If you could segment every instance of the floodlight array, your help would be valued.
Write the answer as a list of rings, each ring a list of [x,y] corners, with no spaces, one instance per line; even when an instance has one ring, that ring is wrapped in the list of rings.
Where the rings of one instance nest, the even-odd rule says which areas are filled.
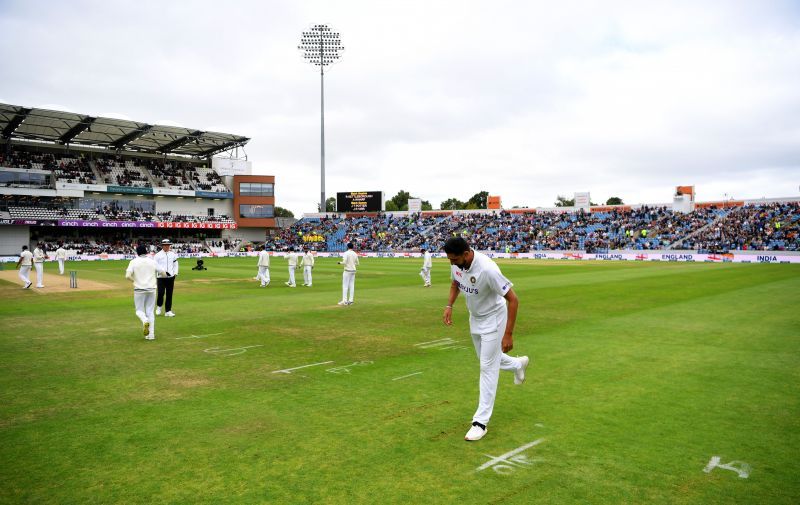
[[[339,32],[334,32],[326,25],[321,25],[313,25],[309,31],[302,31],[301,42],[297,49],[301,51],[305,60],[314,65],[324,67],[337,62],[341,57],[339,53],[346,49],[341,44]]]

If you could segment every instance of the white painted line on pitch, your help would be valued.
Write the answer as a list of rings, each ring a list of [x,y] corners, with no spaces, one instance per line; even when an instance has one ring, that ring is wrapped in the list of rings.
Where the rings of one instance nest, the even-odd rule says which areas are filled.
[[[505,470],[510,469],[521,464],[530,464],[535,461],[529,461],[526,457],[518,458],[513,458],[518,454],[528,449],[541,443],[545,440],[543,437],[497,457],[491,455],[483,454],[491,459],[476,469],[476,473],[490,467],[498,467],[499,467]],[[495,468],[495,471],[499,473],[506,473],[499,471]]]
[[[419,371],[421,372],[417,372],[403,376],[395,378],[392,379],[392,381],[400,380],[402,379],[416,375],[422,374],[423,372]]]
[[[452,339],[448,337],[449,338],[445,338],[427,342],[417,343],[419,344],[414,344],[414,346],[421,346],[438,342],[447,341],[452,341]]]
[[[186,339],[195,338],[193,339],[205,338],[211,336],[221,335],[224,333],[213,333],[215,334],[197,335],[192,334],[191,336],[185,337],[177,337],[174,339]]]
[[[231,351],[239,351],[237,352],[233,352],[229,354],[223,354],[229,356],[237,355],[245,353],[250,348],[262,347],[264,345],[254,345],[252,346],[247,346],[235,348],[225,349],[220,349],[219,347],[215,347],[209,348],[204,350],[204,352],[209,353],[220,354],[225,353]]]
[[[703,470],[704,473],[709,473],[716,467],[733,471],[737,473],[740,478],[748,478],[752,469],[749,464],[741,461],[734,461],[724,464],[719,464],[722,458],[718,456],[713,456]]]
[[[294,370],[310,367],[326,364],[335,362],[333,361],[325,361],[327,362],[323,362],[306,365],[301,366],[287,369],[273,371],[272,373],[282,373],[289,374]]]
[[[364,366],[369,365],[374,363],[371,361],[358,361],[351,364],[330,368],[325,371],[336,374],[343,373],[349,374],[351,371],[350,369],[357,366]]]

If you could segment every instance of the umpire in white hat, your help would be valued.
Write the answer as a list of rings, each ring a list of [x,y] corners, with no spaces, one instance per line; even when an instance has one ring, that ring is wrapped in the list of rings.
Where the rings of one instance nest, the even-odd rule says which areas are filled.
[[[159,272],[163,272],[157,280],[157,297],[155,314],[160,316],[163,305],[165,310],[165,317],[174,317],[175,315],[172,309],[172,299],[175,279],[179,272],[178,255],[170,250],[172,244],[169,239],[165,239],[160,242],[162,250],[155,254],[154,258]]]

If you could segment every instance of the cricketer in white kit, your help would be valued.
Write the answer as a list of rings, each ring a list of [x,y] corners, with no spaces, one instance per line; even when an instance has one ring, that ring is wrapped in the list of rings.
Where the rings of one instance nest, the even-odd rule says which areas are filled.
[[[354,244],[351,242],[346,245],[348,249],[344,254],[341,261],[337,263],[344,266],[342,286],[342,299],[337,305],[352,305],[354,300],[354,292],[356,269],[359,264],[359,260],[358,256],[354,251]]]
[[[154,311],[156,303],[157,285],[157,278],[165,272],[158,267],[155,260],[147,255],[147,245],[138,245],[136,250],[138,257],[131,260],[126,270],[125,277],[133,282],[135,313],[142,323],[143,334],[146,340],[155,340],[155,315]]]
[[[290,287],[296,287],[295,278],[295,271],[298,265],[298,255],[295,253],[293,248],[290,248],[288,253],[286,257],[288,262],[289,280],[285,284]]]
[[[44,288],[43,281],[43,269],[45,258],[45,256],[42,244],[41,243],[36,246],[33,252],[33,264],[36,271],[37,277],[37,288]]]
[[[446,325],[452,325],[453,305],[460,292],[464,293],[469,314],[470,333],[480,364],[479,387],[479,404],[464,440],[474,441],[484,437],[493,410],[500,370],[511,371],[515,373],[514,384],[523,384],[529,360],[527,356],[515,358],[505,354],[513,348],[513,332],[519,303],[510,281],[504,277],[496,263],[482,253],[472,250],[462,237],[452,237],[445,242],[444,249],[451,264],[452,281],[448,303],[444,311],[443,320]]]
[[[257,279],[260,280],[260,286],[265,287],[269,285],[270,281],[270,275],[269,271],[270,261],[270,257],[269,253],[266,249],[266,245],[263,245],[258,255],[258,272]]]
[[[20,254],[20,258],[17,263],[17,267],[19,270],[19,277],[24,283],[24,288],[26,289],[30,287],[32,283],[29,277],[33,262],[33,255],[28,249],[28,245],[23,245],[22,250]]]
[[[66,251],[63,247],[63,245],[59,245],[59,246],[55,253],[55,256],[58,263],[59,272],[60,276],[64,274],[65,261],[67,256]]]
[[[430,252],[423,248],[421,251],[423,254],[423,264],[421,269],[420,274],[424,282],[424,287],[431,287],[431,278],[430,274],[432,266],[432,261]]]
[[[315,259],[311,252],[306,248],[303,255],[302,260],[301,266],[303,267],[304,286],[311,287],[312,285],[312,270],[314,266]]]

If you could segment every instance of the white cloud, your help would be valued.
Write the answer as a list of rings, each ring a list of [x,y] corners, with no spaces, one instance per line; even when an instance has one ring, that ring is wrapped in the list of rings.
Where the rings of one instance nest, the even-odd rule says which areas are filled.
[[[302,30],[324,21],[340,31],[346,48],[342,61],[326,74],[327,192],[368,189],[385,191],[389,198],[402,188],[437,205],[449,196],[464,199],[482,190],[501,195],[506,205],[550,206],[558,195],[588,190],[597,202],[616,195],[630,202],[669,202],[675,185],[696,184],[699,198],[796,196],[800,175],[800,9],[789,1],[569,1],[556,4],[542,1],[339,2],[237,1],[225,5],[210,1],[76,2],[53,4],[17,1],[0,3],[0,40],[5,73],[0,90],[11,104],[66,103],[77,113],[111,109],[140,122],[169,116],[175,124],[248,136],[252,139],[245,149],[258,173],[276,175],[276,201],[298,214],[314,210],[319,197],[319,75],[296,50]]]

